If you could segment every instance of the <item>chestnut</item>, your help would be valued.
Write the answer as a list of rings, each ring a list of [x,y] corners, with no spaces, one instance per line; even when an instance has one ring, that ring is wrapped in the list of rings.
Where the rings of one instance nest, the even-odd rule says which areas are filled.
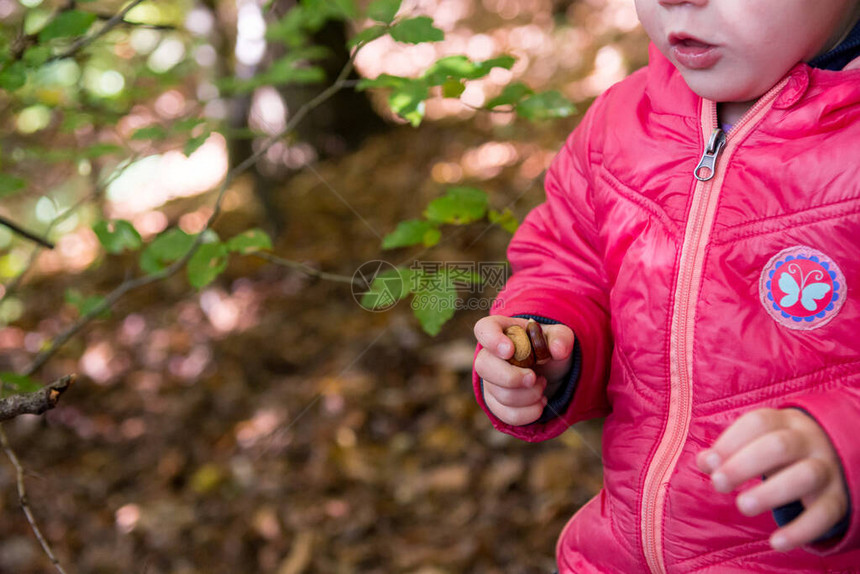
[[[533,319],[529,319],[525,329],[517,325],[512,325],[504,330],[504,334],[513,342],[515,349],[512,357],[508,361],[511,365],[528,368],[548,362],[552,357],[540,324]]]

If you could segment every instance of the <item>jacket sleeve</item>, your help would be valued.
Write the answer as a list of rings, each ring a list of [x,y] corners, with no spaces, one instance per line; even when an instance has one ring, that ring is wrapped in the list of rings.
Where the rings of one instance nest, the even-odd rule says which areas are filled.
[[[537,316],[548,322],[564,323],[573,330],[581,357],[578,380],[571,381],[576,387],[573,397],[564,410],[530,425],[514,426],[505,424],[490,412],[484,400],[480,377],[473,371],[473,383],[477,399],[496,429],[527,441],[539,441],[557,436],[577,421],[605,415],[609,410],[605,389],[611,348],[608,306],[608,282],[599,248],[588,162],[588,141],[599,100],[591,108],[552,163],[545,180],[546,201],[530,212],[512,239],[507,252],[513,273],[493,304],[490,314],[510,316]]]
[[[849,515],[846,520],[847,528],[843,535],[832,541],[826,541],[813,544],[808,549],[818,554],[827,555],[860,549],[860,514],[858,510],[860,502],[860,443],[857,439],[857,422],[860,418],[860,388],[843,386],[822,392],[799,396],[779,406],[786,408],[792,407],[802,409],[813,418],[826,432],[840,459],[842,470],[849,496]]]

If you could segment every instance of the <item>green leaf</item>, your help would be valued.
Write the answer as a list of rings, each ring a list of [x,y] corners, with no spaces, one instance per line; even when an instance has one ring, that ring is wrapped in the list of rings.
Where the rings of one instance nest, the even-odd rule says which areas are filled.
[[[124,150],[119,146],[112,144],[102,143],[104,144],[95,144],[80,151],[78,155],[83,158],[96,158],[121,152]]]
[[[152,274],[162,270],[168,265],[184,256],[190,249],[194,242],[194,237],[179,229],[174,228],[163,233],[154,239],[143,251],[140,258],[140,266],[146,272]]]
[[[446,195],[432,201],[428,206],[425,215],[429,220],[440,223],[463,224],[482,219],[486,214],[488,206],[487,194],[479,189],[468,187],[458,187],[449,189]]]
[[[358,11],[354,0],[304,0],[302,5],[307,11],[310,21],[316,23],[315,21],[321,19],[324,21],[331,19],[336,19],[340,20],[356,18]]]
[[[438,60],[424,73],[424,77],[430,85],[439,85],[449,78],[472,80],[484,77],[494,68],[498,67],[510,69],[516,61],[512,56],[504,56],[481,62],[473,62],[465,55],[453,55],[444,57]]]
[[[45,63],[51,55],[51,47],[44,45],[37,45],[25,50],[23,57],[23,61],[28,65],[32,67],[38,67]]]
[[[228,249],[226,245],[219,242],[202,244],[188,262],[187,273],[190,284],[194,287],[199,289],[209,284],[221,273],[226,269],[228,260]]]
[[[375,0],[367,7],[367,17],[384,24],[391,24],[400,8],[403,0]]]
[[[452,318],[456,310],[458,296],[456,288],[452,285],[443,282],[439,287],[416,292],[411,304],[414,314],[427,334],[434,336],[438,334],[445,323]]]
[[[236,252],[243,255],[263,250],[272,250],[272,243],[270,237],[266,232],[258,228],[255,228],[244,232],[228,240],[226,244],[227,249],[231,252]]]
[[[148,126],[143,128],[136,130],[130,139],[135,140],[163,139],[167,136],[167,132],[163,127],[157,126]]]
[[[4,67],[0,73],[0,89],[10,92],[18,90],[26,84],[27,78],[27,69],[25,64],[19,60]]]
[[[484,107],[491,109],[505,105],[516,105],[526,97],[534,94],[534,91],[523,83],[517,82],[505,87],[500,95],[489,100]]]
[[[379,88],[385,89],[386,88],[395,89],[400,88],[414,81],[412,79],[404,77],[386,74],[382,74],[376,78],[359,80],[356,88],[360,91],[368,89]]]
[[[187,158],[200,148],[206,141],[210,137],[211,133],[210,131],[205,131],[204,133],[198,136],[192,137],[188,139],[183,147],[183,153]]]
[[[429,88],[420,80],[412,80],[393,91],[388,100],[389,105],[392,111],[409,122],[415,127],[419,126],[423,119],[425,111],[425,101],[429,96]]]
[[[187,118],[176,122],[171,128],[175,131],[190,131],[201,124],[206,123],[206,119],[195,117]]]
[[[43,388],[43,385],[39,382],[27,376],[11,372],[0,372],[0,378],[4,385],[4,394],[6,394],[10,386],[12,387],[14,391],[21,393],[38,391]]]
[[[342,19],[355,19],[358,15],[358,11],[355,0],[324,0],[330,5],[331,9],[336,17],[340,17]]]
[[[412,278],[414,270],[402,267],[383,272],[376,275],[368,291],[363,294],[360,304],[367,309],[386,309],[405,297],[411,292]]]
[[[347,44],[350,49],[360,44],[367,44],[385,35],[388,31],[388,27],[383,25],[376,25],[371,27],[370,27],[363,30],[351,38]]]
[[[17,193],[26,187],[27,183],[24,179],[7,174],[0,173],[0,197],[5,197]]]
[[[325,81],[326,75],[324,69],[318,66],[308,66],[305,64],[294,62],[284,61],[282,62],[277,62],[266,72],[259,79],[260,85],[266,85],[281,86],[291,84],[310,84],[319,83]]]
[[[97,295],[86,297],[79,291],[75,289],[68,289],[65,293],[65,301],[76,309],[80,317],[82,317],[90,313],[104,302],[106,298]],[[110,309],[105,309],[102,313],[98,314],[99,318],[106,318],[110,316]]]
[[[432,222],[421,220],[407,220],[399,223],[396,229],[391,233],[385,236],[382,245],[382,249],[390,249],[420,244],[430,247],[438,243],[441,237],[441,232],[436,224]]]
[[[273,41],[282,43],[290,47],[294,47],[302,45],[308,40],[306,11],[303,6],[297,6],[287,11],[282,19],[267,26],[266,38]]]
[[[573,114],[576,110],[575,106],[565,97],[559,91],[549,91],[528,97],[517,104],[516,109],[517,115],[530,120],[543,120],[567,117]]]
[[[450,78],[442,84],[442,89],[443,97],[448,98],[459,98],[466,89],[465,83],[461,80]]]
[[[444,32],[433,26],[433,22],[432,18],[424,16],[417,17],[400,21],[390,28],[390,34],[394,40],[405,43],[416,44],[427,42],[435,42],[444,40]]]
[[[430,85],[441,85],[447,78],[468,79],[472,79],[477,77],[476,72],[477,67],[468,57],[461,55],[454,55],[442,58],[438,60],[432,65],[428,69],[423,76]]]
[[[93,226],[93,230],[100,242],[109,253],[119,254],[125,250],[135,250],[141,247],[142,243],[142,239],[140,235],[131,223],[125,220],[116,220],[112,221],[100,221]]]
[[[61,12],[42,29],[39,33],[39,42],[46,42],[58,38],[71,37],[84,35],[97,18],[97,14],[75,10],[66,10]]]
[[[515,57],[508,55],[504,55],[481,62],[476,62],[476,66],[482,71],[485,71],[484,75],[494,68],[501,68],[509,70],[512,69],[516,61]]]
[[[519,222],[508,207],[502,213],[495,210],[490,210],[489,217],[490,222],[498,225],[508,232],[512,234],[519,228]]]
[[[61,128],[65,133],[70,133],[84,127],[91,127],[94,123],[93,118],[90,114],[82,113],[72,110],[66,110],[63,117]]]

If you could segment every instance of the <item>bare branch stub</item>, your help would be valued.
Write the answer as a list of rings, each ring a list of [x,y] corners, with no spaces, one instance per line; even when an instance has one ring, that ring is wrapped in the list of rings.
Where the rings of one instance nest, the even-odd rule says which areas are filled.
[[[0,216],[0,226],[6,227],[15,233],[43,247],[50,249],[54,249],[55,245],[45,238],[41,237],[36,234],[25,229],[19,225],[5,217]]]
[[[0,400],[0,422],[12,419],[23,414],[41,414],[55,407],[61,396],[75,383],[76,375],[67,375],[35,392],[18,394]]]

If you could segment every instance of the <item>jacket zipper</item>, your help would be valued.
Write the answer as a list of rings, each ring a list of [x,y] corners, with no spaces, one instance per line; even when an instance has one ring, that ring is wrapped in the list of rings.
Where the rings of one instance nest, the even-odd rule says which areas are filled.
[[[710,134],[701,159],[693,173],[696,183],[686,225],[674,295],[670,339],[670,385],[669,410],[665,429],[646,474],[641,509],[641,519],[643,550],[649,570],[654,574],[666,574],[663,552],[663,519],[667,487],[687,438],[692,411],[693,373],[692,356],[695,315],[706,252],[715,217],[717,204],[725,175],[725,168],[736,147],[765,115],[789,78],[785,78],[757,101],[743,116],[728,135],[719,127],[716,102],[707,100],[703,102],[701,118],[703,134]]]

